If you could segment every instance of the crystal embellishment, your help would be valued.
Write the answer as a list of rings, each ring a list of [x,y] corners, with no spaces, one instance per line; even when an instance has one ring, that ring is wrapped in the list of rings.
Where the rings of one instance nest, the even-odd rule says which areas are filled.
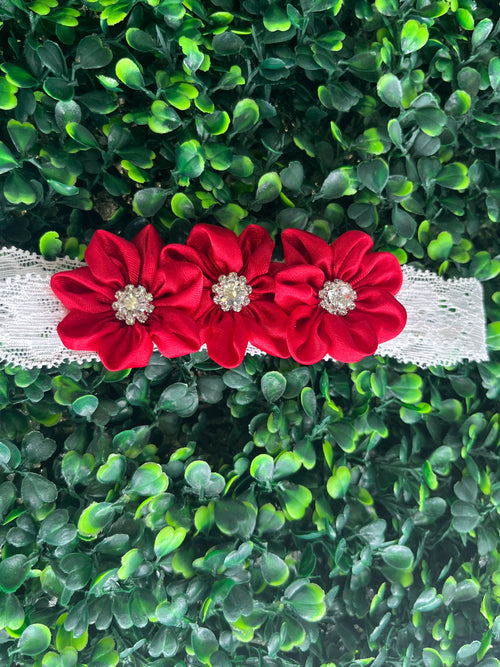
[[[236,272],[232,272],[227,275],[223,275],[219,276],[218,282],[212,286],[213,298],[214,303],[220,306],[223,311],[227,312],[231,310],[239,312],[250,303],[249,295],[251,294],[252,290],[251,286],[247,284],[245,276],[239,276]]]
[[[122,320],[128,325],[133,325],[137,322],[141,323],[145,323],[150,315],[154,310],[152,303],[153,297],[143,286],[135,286],[131,284],[127,284],[123,290],[120,290],[115,293],[115,300],[112,305],[117,319]]]
[[[345,316],[351,310],[355,308],[354,302],[357,298],[357,294],[350,284],[339,279],[335,279],[332,281],[326,281],[318,294],[320,301],[319,305],[331,314]]]

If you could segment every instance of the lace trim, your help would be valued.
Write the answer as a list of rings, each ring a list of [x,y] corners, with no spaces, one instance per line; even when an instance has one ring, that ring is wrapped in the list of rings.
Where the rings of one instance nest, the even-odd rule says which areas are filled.
[[[483,361],[488,359],[485,330],[485,317],[481,282],[473,278],[446,280],[428,271],[420,271],[410,266],[403,266],[404,281],[397,298],[407,310],[408,320],[404,331],[394,339],[379,346],[376,354],[392,357],[403,363],[413,363],[421,367],[438,365],[451,366],[463,360]],[[55,273],[76,268],[82,264],[78,259],[60,258],[50,262],[35,254],[13,248],[1,248],[0,256],[0,360],[23,368],[44,367],[55,367],[65,362],[83,362],[99,360],[96,353],[72,351],[63,346],[57,333],[57,325],[68,312],[51,291],[50,278]],[[265,354],[250,344],[247,350],[249,354]]]

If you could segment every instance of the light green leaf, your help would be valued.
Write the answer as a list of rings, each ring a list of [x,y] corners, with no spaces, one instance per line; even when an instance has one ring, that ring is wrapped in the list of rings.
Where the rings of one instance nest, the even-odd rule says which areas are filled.
[[[349,488],[351,481],[351,471],[345,466],[339,466],[328,480],[327,485],[327,491],[330,496],[335,499],[340,498],[345,496]]]
[[[129,493],[136,493],[143,496],[152,496],[162,493],[167,489],[169,481],[167,476],[158,463],[148,462],[141,465],[134,473],[127,489]]]
[[[143,75],[136,63],[129,58],[122,58],[116,63],[115,70],[116,74],[120,81],[132,89],[137,90],[143,90],[145,87]]]
[[[179,547],[183,543],[187,533],[186,528],[167,526],[160,531],[156,537],[154,544],[154,549],[156,557],[159,560]]]
[[[271,202],[278,197],[282,189],[281,181],[279,175],[275,172],[267,172],[259,179],[256,196],[256,201],[262,204]]]
[[[411,19],[404,24],[401,33],[401,49],[404,55],[414,52],[422,48],[427,43],[429,36],[427,25],[413,19]]]
[[[401,83],[395,75],[391,73],[388,73],[381,76],[377,83],[377,92],[381,100],[387,105],[391,107],[400,108],[402,101],[402,88]]]

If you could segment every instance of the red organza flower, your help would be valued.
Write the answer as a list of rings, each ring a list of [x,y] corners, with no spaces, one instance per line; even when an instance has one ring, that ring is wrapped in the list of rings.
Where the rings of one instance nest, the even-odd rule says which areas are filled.
[[[276,301],[289,315],[287,330],[287,342],[292,357],[301,364],[314,364],[328,355],[341,362],[355,362],[374,353],[379,344],[397,336],[406,325],[406,310],[394,297],[402,285],[402,272],[396,257],[386,252],[371,252],[374,243],[367,234],[356,231],[346,232],[330,245],[308,232],[290,229],[283,232],[282,237],[284,249],[285,268],[276,275]]]
[[[242,362],[249,342],[266,353],[283,358],[289,356],[286,340],[286,315],[274,301],[276,264],[271,262],[274,243],[266,230],[256,225],[247,226],[239,237],[230,230],[206,224],[198,224],[193,228],[185,245],[172,244],[166,247],[166,256],[173,261],[188,261],[199,267],[204,277],[202,297],[197,322],[200,327],[202,341],[206,343],[209,356],[220,365],[227,368],[238,366]]]
[[[85,253],[87,266],[55,274],[50,284],[55,294],[70,311],[58,325],[58,333],[64,345],[73,350],[96,351],[107,369],[114,371],[147,365],[155,344],[164,356],[175,357],[199,350],[201,344],[198,329],[192,316],[199,306],[202,289],[202,274],[196,266],[180,262],[172,272],[164,260],[164,245],[154,226],[148,225],[130,242],[104,230],[96,231]]]

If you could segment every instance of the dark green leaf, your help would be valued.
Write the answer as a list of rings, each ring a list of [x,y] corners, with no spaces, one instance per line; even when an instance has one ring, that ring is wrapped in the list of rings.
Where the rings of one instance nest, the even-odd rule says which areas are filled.
[[[104,67],[112,61],[113,55],[112,50],[107,47],[104,47],[100,38],[94,35],[90,35],[83,37],[78,43],[76,54],[76,62],[82,69],[96,69]]]
[[[163,206],[167,197],[167,192],[161,188],[154,187],[156,188],[147,188],[137,191],[133,199],[133,208],[137,215],[145,217],[153,217]]]

